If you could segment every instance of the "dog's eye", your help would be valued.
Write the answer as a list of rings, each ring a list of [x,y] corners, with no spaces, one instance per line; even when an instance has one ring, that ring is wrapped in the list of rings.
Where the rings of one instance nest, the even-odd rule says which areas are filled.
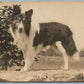
[[[12,29],[14,33],[17,28],[14,24],[12,28]]]

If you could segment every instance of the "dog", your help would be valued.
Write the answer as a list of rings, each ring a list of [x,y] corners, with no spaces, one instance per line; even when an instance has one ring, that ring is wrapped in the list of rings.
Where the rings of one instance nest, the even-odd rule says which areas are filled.
[[[61,23],[56,22],[52,22],[38,23],[37,25],[37,22],[33,21],[33,13],[34,15],[33,9],[31,9],[25,12],[26,13],[21,13],[21,8],[16,5],[14,6],[13,7],[13,14],[12,21],[10,25],[10,30],[11,34],[14,39],[14,41],[17,45],[22,51],[24,56],[25,64],[23,68],[22,67],[21,71],[29,71],[30,69],[30,67],[33,63],[34,59],[42,49],[46,48],[48,46],[52,46],[53,48],[54,44],[60,52],[61,51],[64,57],[64,70],[68,70],[69,69],[68,58],[69,56],[75,58],[75,60],[78,60],[79,58],[79,53],[77,49],[73,38],[73,34],[69,27],[69,26],[66,25]]]

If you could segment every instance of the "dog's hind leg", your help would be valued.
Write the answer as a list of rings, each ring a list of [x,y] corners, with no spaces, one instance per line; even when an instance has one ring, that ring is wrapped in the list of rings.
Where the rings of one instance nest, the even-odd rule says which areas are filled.
[[[59,51],[61,51],[62,55],[63,53],[64,59],[64,70],[68,70],[69,69],[68,65],[69,67],[68,60],[68,54],[67,56],[66,51],[62,45],[60,41],[59,41],[55,43],[57,44],[56,45]]]

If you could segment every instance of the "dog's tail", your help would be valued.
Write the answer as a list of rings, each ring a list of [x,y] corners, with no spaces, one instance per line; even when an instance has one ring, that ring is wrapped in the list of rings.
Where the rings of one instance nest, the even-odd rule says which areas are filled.
[[[71,28],[67,27],[67,34],[68,32],[67,38],[64,39],[62,43],[62,44],[66,51],[67,55],[68,55],[75,61],[79,61],[79,58],[80,56],[75,44],[75,42],[73,38],[73,34],[70,29]]]
[[[70,37],[69,41],[62,44],[66,51],[67,55],[71,57],[74,61],[79,61],[79,57],[80,57],[79,53],[75,45],[75,44],[74,40]],[[67,40],[66,39],[66,41],[67,41]]]

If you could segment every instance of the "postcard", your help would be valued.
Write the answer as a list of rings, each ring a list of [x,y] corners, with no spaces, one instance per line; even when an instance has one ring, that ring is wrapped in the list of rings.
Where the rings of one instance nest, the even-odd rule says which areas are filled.
[[[84,2],[65,2],[59,1],[61,2],[53,1],[49,2],[45,1],[41,2],[41,1],[34,2],[22,1],[23,2],[19,1],[17,2],[0,2],[0,82],[73,82],[71,81],[76,82],[84,81]]]

